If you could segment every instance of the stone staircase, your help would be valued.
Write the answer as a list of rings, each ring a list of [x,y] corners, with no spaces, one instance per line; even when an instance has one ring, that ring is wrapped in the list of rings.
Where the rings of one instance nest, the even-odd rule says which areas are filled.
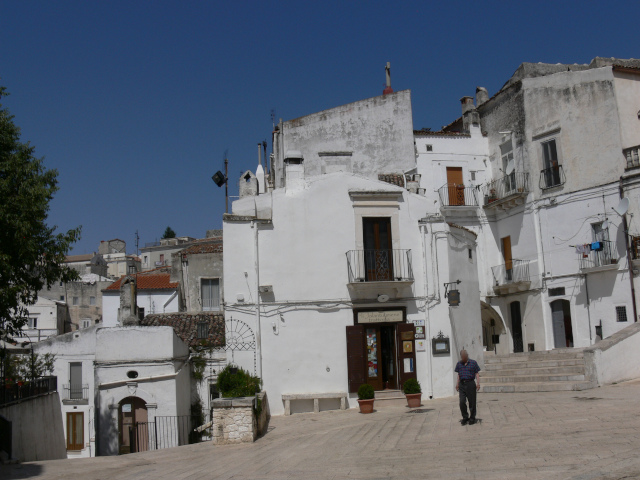
[[[481,392],[488,393],[498,393],[566,391],[586,390],[597,386],[585,377],[585,366],[582,349],[573,348],[503,355],[496,355],[491,352],[484,352],[485,369],[480,373],[481,385]]]
[[[406,398],[404,394],[401,390],[394,390],[389,389],[381,391],[375,391],[375,397],[374,408],[394,405],[395,406],[406,406],[407,404]]]

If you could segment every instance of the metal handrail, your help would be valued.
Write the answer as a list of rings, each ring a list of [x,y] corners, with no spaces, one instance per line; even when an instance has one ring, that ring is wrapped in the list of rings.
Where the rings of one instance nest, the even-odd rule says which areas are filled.
[[[498,201],[515,194],[525,194],[529,192],[529,172],[515,172],[487,183],[483,188],[485,199],[485,206],[495,201]]]
[[[441,187],[438,190],[441,206],[447,207],[468,206],[478,206],[476,195],[476,187],[467,187],[463,185],[451,184],[446,184]]]
[[[522,282],[526,282],[530,281],[529,265],[531,261],[527,260],[520,260],[514,259],[504,264],[492,267],[492,273],[494,278],[495,286],[499,286]]]
[[[562,165],[556,165],[549,168],[541,170],[540,177],[539,185],[541,189],[546,189],[564,185],[566,178]]]
[[[608,240],[598,242],[603,244],[602,250],[592,250],[587,253],[578,253],[579,257],[579,263],[580,269],[584,269],[595,268],[608,265],[615,265],[618,261],[618,255],[615,243]]]
[[[351,250],[346,252],[348,271],[349,283],[364,282],[389,281],[413,281],[414,278],[412,269],[411,250],[397,249],[366,249],[362,250]]]
[[[3,387],[0,391],[0,405],[23,400],[40,395],[57,391],[57,376],[48,376],[46,377],[39,377],[30,381],[23,381],[11,379],[3,379]]]
[[[63,384],[64,395],[64,399],[71,400],[87,400],[88,396],[89,384]]]

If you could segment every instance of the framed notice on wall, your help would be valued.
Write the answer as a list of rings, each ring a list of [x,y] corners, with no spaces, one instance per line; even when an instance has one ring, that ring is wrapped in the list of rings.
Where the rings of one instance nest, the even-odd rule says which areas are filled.
[[[388,310],[386,311],[365,311],[357,313],[357,319],[359,324],[370,323],[384,323],[403,322],[404,318],[403,311],[401,310]]]

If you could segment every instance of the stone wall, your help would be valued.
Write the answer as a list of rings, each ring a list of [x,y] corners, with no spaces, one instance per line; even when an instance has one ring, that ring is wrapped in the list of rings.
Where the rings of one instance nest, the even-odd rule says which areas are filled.
[[[213,400],[213,409],[212,420],[213,424],[212,433],[214,444],[223,444],[250,443],[256,440],[258,431],[256,415],[254,410],[256,399],[255,397],[241,397],[229,399],[225,398]]]

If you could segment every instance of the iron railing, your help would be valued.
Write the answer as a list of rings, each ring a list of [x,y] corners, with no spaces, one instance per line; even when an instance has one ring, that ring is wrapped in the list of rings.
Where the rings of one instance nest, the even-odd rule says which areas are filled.
[[[622,150],[626,160],[626,168],[633,168],[640,167],[640,146],[636,146]]]
[[[88,396],[89,384],[63,384],[64,395],[64,399],[69,400],[87,400]]]
[[[450,184],[445,184],[438,190],[441,206],[446,207],[469,206],[478,206],[476,195],[476,187],[465,187],[464,185]]]
[[[541,170],[540,177],[539,185],[541,189],[546,189],[563,185],[566,181],[566,178],[563,169],[562,165],[556,165],[549,168]]]
[[[484,186],[485,205],[495,202],[516,194],[527,194],[529,191],[529,174],[526,172],[513,172],[512,174],[506,175],[499,179],[491,181]]]
[[[411,256],[411,250],[397,249],[367,249],[363,250],[351,250],[346,253],[348,267],[349,283],[364,282],[393,281],[413,281],[413,276]]]
[[[24,338],[27,342],[38,342],[54,336],[58,335],[58,329],[50,329],[28,328],[22,328],[20,338]]]
[[[528,260],[518,260],[514,259],[504,264],[492,267],[492,272],[495,286],[501,286],[510,284],[530,281],[529,265],[530,261]]]
[[[4,451],[7,455],[10,460],[12,457],[12,422],[0,416],[0,452]]]
[[[0,405],[22,400],[48,393],[57,391],[57,376],[49,376],[47,377],[40,377],[30,381],[22,381],[10,379],[3,379],[3,387],[0,392]]]
[[[138,452],[176,447],[200,442],[206,434],[206,430],[198,431],[201,426],[206,424],[208,420],[208,416],[197,416],[186,415],[182,416],[156,416],[153,421],[145,422],[136,422],[135,427],[130,433],[133,438],[130,438],[132,448],[132,452]]]
[[[593,250],[583,253],[578,253],[580,269],[588,269],[617,264],[618,260],[618,253],[614,242],[609,241],[605,241],[595,242],[601,244],[602,248],[599,250]]]
[[[633,260],[637,260],[640,259],[640,236],[635,235],[637,236],[630,236],[630,243],[632,258]]]

